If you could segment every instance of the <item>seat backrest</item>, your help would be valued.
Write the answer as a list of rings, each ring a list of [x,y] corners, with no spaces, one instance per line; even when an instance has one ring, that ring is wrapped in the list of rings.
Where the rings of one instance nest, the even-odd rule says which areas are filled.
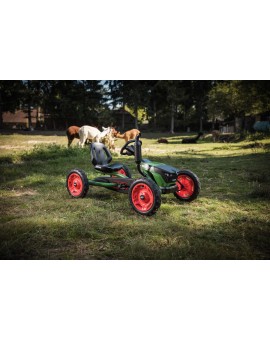
[[[98,165],[103,165],[108,164],[112,161],[112,157],[110,152],[106,147],[104,144],[95,142],[97,143],[92,143],[90,146],[90,151],[92,164],[95,166]]]

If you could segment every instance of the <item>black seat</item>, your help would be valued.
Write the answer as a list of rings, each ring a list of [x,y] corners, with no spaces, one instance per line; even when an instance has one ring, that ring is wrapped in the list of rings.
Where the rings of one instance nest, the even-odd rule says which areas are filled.
[[[92,143],[90,146],[90,151],[92,164],[94,165],[95,169],[104,173],[110,173],[115,172],[119,170],[124,166],[120,163],[108,164],[112,161],[112,157],[110,152],[103,143]]]

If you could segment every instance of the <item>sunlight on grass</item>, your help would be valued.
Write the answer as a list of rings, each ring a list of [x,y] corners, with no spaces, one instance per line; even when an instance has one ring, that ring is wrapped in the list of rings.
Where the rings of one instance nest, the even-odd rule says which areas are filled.
[[[162,196],[162,204],[157,214],[149,218],[138,215],[130,207],[128,196],[104,189],[91,186],[86,197],[78,200],[70,198],[65,187],[66,175],[70,169],[80,168],[85,170],[89,179],[97,176],[91,164],[88,148],[80,149],[75,145],[68,150],[65,136],[34,136],[22,135],[0,136],[0,168],[2,180],[0,186],[0,237],[2,241],[0,245],[0,258],[97,259],[270,259],[270,232],[269,195],[270,189],[269,168],[270,162],[269,139],[251,140],[227,144],[200,141],[197,145],[184,145],[180,143],[184,135],[168,136],[169,144],[157,144],[157,134],[143,134],[143,157],[193,171],[199,176],[202,186],[201,193],[197,200],[189,204],[179,203],[172,194]],[[120,156],[119,149],[125,142],[119,138],[116,144],[117,154],[114,158],[114,162],[123,162],[131,168],[134,177],[139,178],[133,158]]]

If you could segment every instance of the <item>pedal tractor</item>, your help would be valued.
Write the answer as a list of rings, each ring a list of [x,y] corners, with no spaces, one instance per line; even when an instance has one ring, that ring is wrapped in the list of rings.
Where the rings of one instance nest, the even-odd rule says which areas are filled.
[[[198,177],[192,172],[188,170],[181,170],[165,164],[151,161],[147,159],[143,159],[141,150],[142,142],[139,135],[134,139],[129,141],[124,145],[120,151],[121,155],[134,156],[138,172],[144,177],[138,179],[132,178],[130,169],[126,165],[119,163],[111,163],[112,159],[111,153],[103,143],[91,143],[90,148],[91,159],[94,169],[106,175],[89,181],[86,174],[83,170],[77,169],[72,170],[68,173],[66,183],[67,189],[70,195],[75,198],[82,198],[86,196],[90,186],[98,186],[112,190],[121,193],[128,193],[131,206],[136,212],[142,215],[150,216],[156,213],[161,204],[161,194],[173,193],[178,200],[189,202],[197,198],[200,191],[200,183]]]

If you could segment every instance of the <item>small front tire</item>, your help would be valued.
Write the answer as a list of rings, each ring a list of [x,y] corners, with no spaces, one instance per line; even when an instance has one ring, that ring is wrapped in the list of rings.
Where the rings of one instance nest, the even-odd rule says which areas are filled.
[[[87,176],[83,170],[78,169],[74,169],[68,173],[66,181],[66,186],[69,193],[73,198],[81,198],[85,197],[89,189],[89,183],[87,177]]]
[[[201,187],[199,179],[194,173],[188,170],[180,170],[178,174],[177,180],[176,182],[178,189],[174,194],[176,198],[182,201],[190,202],[196,199],[200,192]]]

